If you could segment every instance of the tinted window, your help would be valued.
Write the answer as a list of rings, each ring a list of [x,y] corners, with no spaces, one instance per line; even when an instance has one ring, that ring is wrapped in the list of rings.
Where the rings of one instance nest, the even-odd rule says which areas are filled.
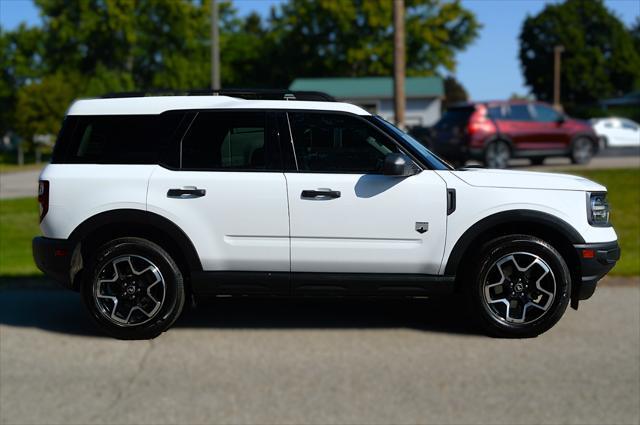
[[[304,113],[289,113],[290,121],[299,171],[321,172],[364,173],[381,173],[385,156],[390,152],[399,152],[396,144],[365,121],[354,117],[338,114]]]
[[[536,119],[537,121],[548,122],[554,122],[558,120],[559,114],[553,109],[549,107],[542,105],[535,105]]]
[[[159,115],[101,116],[70,116],[65,119],[55,147],[52,162],[57,163],[91,163],[114,164],[156,164],[160,163],[175,166],[178,159],[178,153],[176,140],[177,130],[183,118],[184,113],[168,113]]]
[[[430,168],[437,170],[448,170],[453,168],[434,154],[421,143],[410,135],[396,127],[379,116],[373,117],[365,118],[384,128],[396,136],[396,140],[400,137],[403,142],[403,146],[415,155],[417,156],[427,163]]]
[[[507,116],[508,110],[508,106],[504,105],[499,105],[495,106],[492,106],[488,108],[488,110],[487,114],[490,118],[495,119],[503,119]]]
[[[464,107],[460,108],[454,108],[448,109],[438,122],[434,125],[436,129],[442,129],[456,127],[461,126],[465,126],[475,109],[472,107]]]
[[[252,170],[281,169],[278,152],[272,148],[272,143],[267,143],[266,118],[265,113],[257,112],[199,112],[190,127],[181,144],[182,151],[182,162],[181,167],[185,169],[208,170]]]
[[[531,120],[531,116],[529,112],[529,105],[525,104],[517,104],[513,105],[510,105],[509,110],[507,114],[506,119],[513,121],[527,121]]]
[[[631,130],[636,131],[638,130],[638,126],[634,123],[632,121],[622,120],[621,123],[622,128]]]

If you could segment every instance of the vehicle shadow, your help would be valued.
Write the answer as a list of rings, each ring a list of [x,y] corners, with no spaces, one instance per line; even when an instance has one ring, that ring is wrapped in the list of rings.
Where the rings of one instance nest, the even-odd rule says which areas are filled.
[[[213,298],[200,300],[195,309],[188,307],[173,328],[226,329],[370,329],[403,328],[432,332],[439,332],[459,334],[476,334],[477,332],[464,312],[463,306],[454,298],[420,299],[365,299],[331,298]],[[42,330],[78,336],[97,337],[105,336],[96,327],[82,305],[79,294],[73,292],[53,289],[2,289],[0,293],[0,324],[8,326],[38,328]]]

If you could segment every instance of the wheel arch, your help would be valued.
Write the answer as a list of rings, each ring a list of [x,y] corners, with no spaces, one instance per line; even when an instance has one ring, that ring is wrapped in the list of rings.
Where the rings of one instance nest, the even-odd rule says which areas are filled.
[[[483,244],[497,237],[512,234],[529,234],[545,240],[557,249],[566,261],[572,273],[572,280],[579,276],[580,261],[573,245],[584,243],[584,239],[576,229],[564,220],[544,212],[529,210],[512,210],[494,214],[479,221],[469,228],[456,242],[447,260],[444,271],[445,275],[454,276],[460,276],[464,273],[459,273],[460,268],[468,265]]]
[[[580,131],[572,136],[570,142],[569,148],[571,149],[576,141],[581,138],[585,138],[591,141],[594,147],[594,154],[598,152],[600,147],[599,143],[599,139],[597,135],[593,133],[591,133],[584,131]]]
[[[484,152],[488,146],[492,143],[497,142],[503,142],[507,144],[511,152],[513,152],[515,147],[512,139],[506,134],[498,132],[486,138],[483,142],[483,146],[482,148]]]
[[[80,279],[75,278],[83,270],[83,263],[91,252],[107,241],[120,237],[141,237],[158,244],[172,256],[187,278],[191,272],[202,270],[202,266],[195,247],[187,235],[171,220],[151,212],[133,209],[120,209],[103,212],[90,217],[76,227],[68,238],[73,247],[71,280],[74,289],[78,289]]]

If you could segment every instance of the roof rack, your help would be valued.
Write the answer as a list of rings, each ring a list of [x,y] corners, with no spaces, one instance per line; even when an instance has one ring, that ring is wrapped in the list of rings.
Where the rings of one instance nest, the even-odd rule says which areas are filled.
[[[336,102],[335,98],[323,92],[309,91],[295,91],[280,89],[240,89],[233,88],[220,90],[206,89],[202,89],[178,91],[161,90],[147,91],[118,92],[105,94],[100,98],[121,98],[136,97],[159,96],[226,96],[252,100],[275,100],[320,101],[325,101]]]

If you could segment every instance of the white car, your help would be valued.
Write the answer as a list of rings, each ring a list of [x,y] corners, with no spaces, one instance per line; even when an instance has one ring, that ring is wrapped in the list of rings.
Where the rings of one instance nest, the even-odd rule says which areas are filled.
[[[453,170],[407,134],[359,107],[344,103],[304,100],[305,93],[293,100],[244,99],[245,92],[216,95],[108,98],[76,101],[68,110],[50,163],[40,175],[41,236],[33,239],[34,260],[43,271],[81,294],[86,306],[98,325],[111,336],[128,339],[153,338],[168,328],[179,317],[186,297],[234,295],[331,296],[428,296],[445,294],[470,300],[479,325],[492,335],[515,337],[535,336],[549,329],[560,319],[570,301],[573,307],[593,294],[598,280],[614,266],[620,254],[616,233],[611,225],[605,187],[583,178],[556,174],[474,169]]]
[[[640,147],[640,125],[631,120],[624,118],[601,118],[597,119],[592,119],[591,122],[595,132],[603,143],[605,147]]]

